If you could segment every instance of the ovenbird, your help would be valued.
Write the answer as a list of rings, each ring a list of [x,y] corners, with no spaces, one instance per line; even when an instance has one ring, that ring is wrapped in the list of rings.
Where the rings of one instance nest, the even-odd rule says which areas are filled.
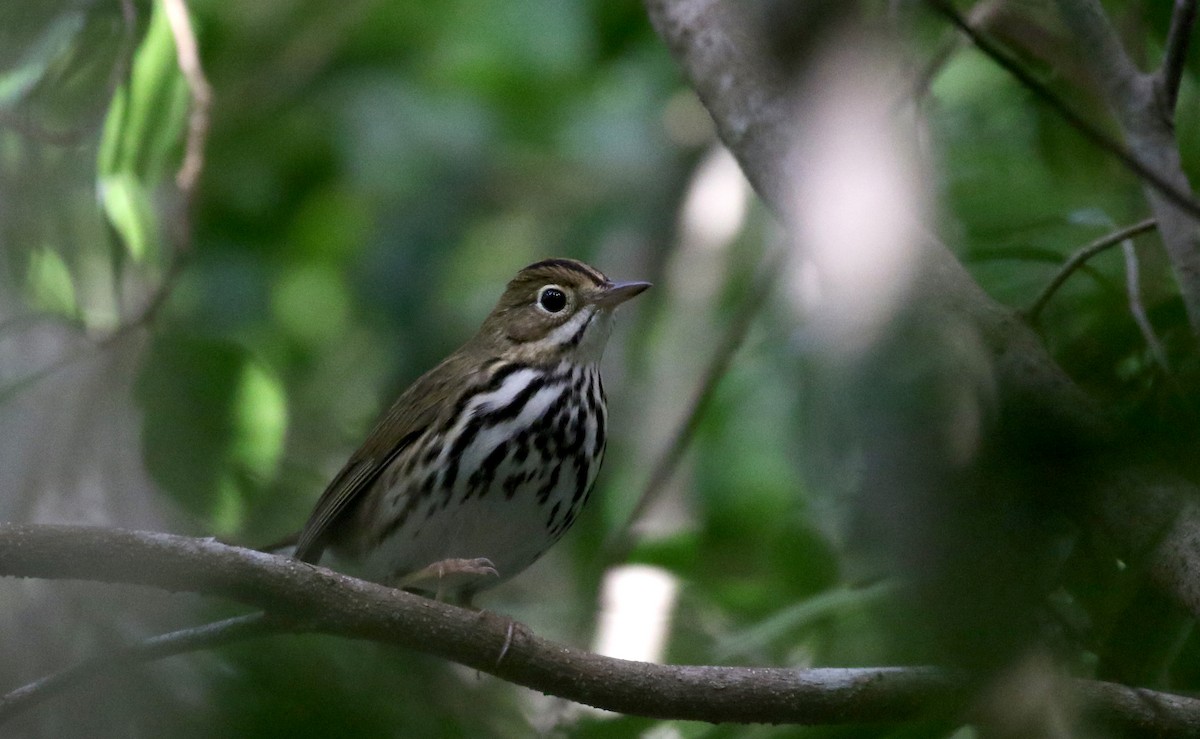
[[[519,271],[475,336],[411,385],[391,407],[321,495],[298,540],[295,557],[315,564],[330,549],[341,566],[369,579],[414,589],[455,594],[463,598],[515,575],[534,562],[568,530],[588,498],[605,452],[607,410],[598,364],[610,332],[614,308],[650,287],[647,282],[614,282],[581,261],[548,258]]]

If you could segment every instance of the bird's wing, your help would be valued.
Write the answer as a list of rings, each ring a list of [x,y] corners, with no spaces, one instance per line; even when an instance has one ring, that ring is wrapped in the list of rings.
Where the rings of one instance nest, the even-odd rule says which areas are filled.
[[[299,536],[294,556],[302,561],[315,562],[319,560],[327,544],[330,531],[366,492],[394,460],[416,441],[436,419],[440,409],[445,406],[445,390],[451,390],[449,380],[459,374],[454,371],[457,358],[453,356],[420,378],[402,394],[376,426],[361,447],[356,451],[323,492]]]

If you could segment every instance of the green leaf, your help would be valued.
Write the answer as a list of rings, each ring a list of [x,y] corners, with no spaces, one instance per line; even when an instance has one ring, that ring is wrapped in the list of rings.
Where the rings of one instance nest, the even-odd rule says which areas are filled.
[[[101,133],[97,156],[98,175],[102,180],[104,176],[119,172],[125,138],[123,132],[127,115],[129,94],[127,85],[121,85],[115,90],[111,100]]]
[[[99,188],[100,199],[109,222],[121,237],[126,248],[135,263],[143,263],[149,254],[156,253],[159,236],[157,214],[142,182],[135,177],[132,172],[125,171],[101,177]]]
[[[189,100],[186,83],[178,66],[173,37],[161,3],[155,3],[148,29],[133,59],[129,80],[113,94],[103,129],[97,158],[99,195],[106,217],[120,236],[134,263],[143,263],[157,253],[160,233],[153,193],[158,182],[174,168],[184,131]]]
[[[78,308],[73,280],[67,265],[59,254],[47,247],[31,251],[29,269],[26,276],[31,302],[35,308],[47,312],[70,317],[78,316]]]
[[[259,479],[267,479],[274,475],[282,455],[287,419],[286,395],[278,379],[259,363],[249,360],[244,364],[236,392],[234,405],[237,434],[233,441],[232,456],[248,473]]]
[[[141,179],[154,182],[172,167],[183,136],[189,101],[187,85],[178,65],[173,37],[161,3],[155,3],[148,29],[134,57],[129,80],[114,96],[105,122],[98,159],[99,174],[103,176],[123,172],[134,172]]]

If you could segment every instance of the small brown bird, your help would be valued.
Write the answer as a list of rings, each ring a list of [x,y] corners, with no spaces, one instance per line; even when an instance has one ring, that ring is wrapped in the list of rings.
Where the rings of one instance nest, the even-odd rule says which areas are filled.
[[[464,598],[518,574],[537,559],[568,530],[588,498],[605,452],[607,410],[598,365],[611,329],[613,309],[651,286],[645,282],[612,282],[594,268],[573,259],[548,259],[523,268],[513,280],[476,335],[406,390],[323,492],[298,541],[295,557],[315,564],[329,548],[343,567],[372,580]]]

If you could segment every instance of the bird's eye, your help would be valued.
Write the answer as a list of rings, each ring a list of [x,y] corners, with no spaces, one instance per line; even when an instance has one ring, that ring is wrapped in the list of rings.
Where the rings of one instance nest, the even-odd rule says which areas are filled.
[[[553,314],[559,313],[565,309],[568,301],[565,292],[560,288],[556,286],[546,286],[541,289],[538,294],[537,303],[540,308],[548,313]]]

